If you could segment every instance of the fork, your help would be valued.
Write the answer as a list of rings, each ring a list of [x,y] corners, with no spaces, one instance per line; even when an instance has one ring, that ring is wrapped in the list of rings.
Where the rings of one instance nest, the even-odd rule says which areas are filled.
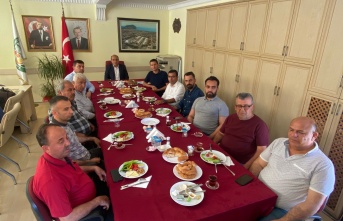
[[[226,166],[224,161],[220,159],[221,164],[228,170],[230,171],[233,176],[235,176],[235,173],[230,169],[228,168],[230,167]]]

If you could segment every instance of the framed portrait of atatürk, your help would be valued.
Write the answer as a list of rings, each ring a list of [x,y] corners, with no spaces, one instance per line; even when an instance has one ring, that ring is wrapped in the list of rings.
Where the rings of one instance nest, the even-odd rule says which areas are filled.
[[[117,18],[118,27],[118,31],[119,51],[122,52],[159,52],[160,44],[160,21],[158,20],[141,19],[127,18]]]
[[[53,28],[51,16],[36,16],[22,15],[23,24],[27,46],[29,52],[38,51],[42,51],[46,52],[51,51],[56,51],[56,48],[54,38]]]

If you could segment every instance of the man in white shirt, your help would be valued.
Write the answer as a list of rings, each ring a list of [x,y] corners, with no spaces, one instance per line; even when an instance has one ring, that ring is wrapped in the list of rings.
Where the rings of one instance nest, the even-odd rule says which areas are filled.
[[[73,76],[74,78],[75,73],[84,73],[84,62],[81,60],[75,60],[73,63],[73,72],[72,72],[65,77],[64,80],[67,80],[71,82],[73,81]],[[88,98],[91,98],[91,94],[94,93],[95,89],[94,85],[87,79],[86,82],[86,86],[83,92],[85,93]]]
[[[129,80],[129,76],[125,65],[119,63],[119,58],[117,55],[113,55],[112,54],[111,59],[112,64],[107,65],[106,68],[104,76],[104,80]]]
[[[75,90],[75,101],[78,107],[78,108],[83,115],[83,116],[89,120],[93,119],[95,117],[94,108],[92,101],[87,97],[86,96],[83,92],[86,86],[86,82],[87,80],[86,76],[81,73],[75,73],[74,77],[73,78],[73,83]]]
[[[167,86],[165,91],[162,96],[162,100],[158,100],[154,103],[157,104],[168,103],[173,106],[176,106],[180,101],[182,99],[185,92],[185,89],[183,84],[179,82],[178,81],[178,72],[175,70],[170,70],[168,73],[168,79],[169,83]]]

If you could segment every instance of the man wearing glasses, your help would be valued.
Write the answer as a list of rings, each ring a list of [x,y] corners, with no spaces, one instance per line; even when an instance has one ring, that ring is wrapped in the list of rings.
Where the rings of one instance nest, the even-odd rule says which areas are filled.
[[[226,119],[220,130],[216,134],[213,140],[218,144],[220,141],[220,146],[235,159],[244,165],[248,170],[254,161],[269,144],[269,131],[267,126],[264,121],[257,116],[253,114],[253,98],[251,94],[247,93],[239,93],[236,97],[236,102],[235,109],[236,113],[229,116]]]

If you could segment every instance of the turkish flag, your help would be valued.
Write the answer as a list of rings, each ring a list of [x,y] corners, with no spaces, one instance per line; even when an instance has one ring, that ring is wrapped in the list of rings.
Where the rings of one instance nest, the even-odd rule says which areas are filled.
[[[64,15],[62,18],[62,60],[63,64],[65,67],[65,76],[67,75],[73,71],[73,64],[74,60],[72,48],[68,33],[67,27],[66,25]]]

